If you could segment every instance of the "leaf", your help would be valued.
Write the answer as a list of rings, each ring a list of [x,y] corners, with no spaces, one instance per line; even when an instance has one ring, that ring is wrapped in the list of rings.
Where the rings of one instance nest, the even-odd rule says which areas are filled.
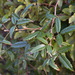
[[[65,8],[61,11],[68,15],[70,15],[69,8]]]
[[[18,25],[28,23],[32,21],[29,19],[24,19],[26,18],[22,19],[19,19],[17,22]]]
[[[10,51],[8,51],[8,54],[11,59],[11,61],[13,61],[15,57],[14,58],[14,54]]]
[[[23,68],[26,69],[26,64],[27,66],[26,60],[23,60]]]
[[[13,24],[17,24],[16,23],[19,18],[19,16],[18,15],[14,13],[13,15],[12,13],[12,17],[11,20]]]
[[[50,39],[52,39],[53,35],[52,33],[48,32],[47,33],[47,37]]]
[[[27,44],[27,42],[25,41],[19,41],[21,42],[17,42],[11,45],[11,47],[16,48],[21,48],[26,46]]]
[[[42,58],[46,58],[46,50],[42,50],[41,53]]]
[[[2,43],[6,44],[11,45],[11,42],[7,40],[3,40]]]
[[[33,53],[38,52],[45,49],[45,45],[43,44],[39,44],[41,45],[38,45],[31,50],[30,52]]]
[[[65,28],[61,31],[61,34],[69,33],[70,32],[75,31],[75,25],[71,25],[73,26],[69,26]]]
[[[58,5],[61,9],[63,2],[63,0],[58,0]]]
[[[49,25],[51,21],[50,19],[49,21],[45,23],[41,30],[43,31],[48,29],[49,27]]]
[[[13,28],[12,26],[9,32],[10,34],[10,38],[12,38],[13,33],[16,27],[17,26],[13,26]]]
[[[75,22],[75,12],[74,15],[72,15],[69,19],[69,23]]]
[[[51,19],[56,17],[52,14],[46,14],[46,18]]]
[[[48,59],[45,59],[43,65],[42,64],[43,67],[47,65],[45,64],[48,64]]]
[[[18,39],[19,38],[23,35],[24,35],[23,31],[22,33],[20,32],[16,32],[14,35],[14,39]]]
[[[31,4],[29,5],[25,8],[21,14],[22,14],[22,15],[28,11],[28,9],[34,4]]]
[[[18,12],[22,10],[24,7],[23,5],[20,5],[15,9],[15,13],[18,14]]]
[[[52,47],[49,45],[47,45],[47,52],[48,54],[52,54]]]
[[[37,39],[45,44],[48,44],[47,40],[45,40],[45,39],[41,37],[37,37]]]
[[[61,22],[59,18],[56,18],[55,22],[56,32],[59,33],[61,29]]]
[[[29,40],[33,38],[38,35],[39,31],[38,31],[36,32],[35,32],[31,34],[24,38],[24,40]]]
[[[70,70],[73,71],[73,67],[70,62],[67,58],[66,56],[62,55],[60,55],[59,58],[60,61],[64,66],[65,67]]]
[[[69,51],[71,48],[70,44],[69,46],[64,46],[59,48],[58,52],[60,53],[64,53]]]
[[[70,13],[75,12],[75,6],[73,5],[69,5],[69,9]]]
[[[1,53],[2,46],[1,42],[0,45],[0,51]]]
[[[63,36],[62,38],[61,34],[59,34],[56,36],[56,40],[58,44],[58,45],[62,45],[63,40]]]
[[[55,63],[53,59],[51,58],[49,61],[49,65],[54,69],[58,71],[60,70],[58,67]]]
[[[63,15],[58,17],[60,18],[61,21],[66,21],[69,17],[70,16]]]
[[[4,15],[2,18],[2,22],[4,23],[10,20],[8,17],[8,15]]]
[[[2,24],[0,24],[0,27],[2,27]]]

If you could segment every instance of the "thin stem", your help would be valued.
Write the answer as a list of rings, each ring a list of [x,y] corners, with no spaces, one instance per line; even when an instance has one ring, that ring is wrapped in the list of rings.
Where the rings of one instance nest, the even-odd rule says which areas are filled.
[[[19,31],[30,30],[34,31],[37,30],[41,30],[41,26],[40,28],[27,28],[27,27],[23,29],[15,29],[15,31]],[[9,32],[11,30],[4,30],[5,32]]]

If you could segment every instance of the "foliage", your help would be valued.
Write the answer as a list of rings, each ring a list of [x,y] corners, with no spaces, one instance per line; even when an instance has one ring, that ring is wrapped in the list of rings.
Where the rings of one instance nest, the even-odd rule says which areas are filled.
[[[61,75],[59,74],[66,75],[74,75],[75,73],[75,51],[75,12],[75,1],[73,0],[0,0],[0,39],[0,74],[3,75]]]

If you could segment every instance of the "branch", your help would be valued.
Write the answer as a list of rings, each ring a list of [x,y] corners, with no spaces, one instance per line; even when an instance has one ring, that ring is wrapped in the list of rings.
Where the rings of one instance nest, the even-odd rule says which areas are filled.
[[[58,3],[58,0],[57,1],[54,7],[54,14],[56,17],[56,11]],[[55,18],[53,18],[52,21],[50,32],[53,33],[52,29],[54,24]],[[49,45],[52,46],[52,40],[51,38]]]
[[[19,31],[30,30],[34,31],[43,29],[41,27],[37,28],[27,28],[27,27],[23,29],[15,29],[15,31]],[[4,30],[4,32],[9,32],[11,30]]]

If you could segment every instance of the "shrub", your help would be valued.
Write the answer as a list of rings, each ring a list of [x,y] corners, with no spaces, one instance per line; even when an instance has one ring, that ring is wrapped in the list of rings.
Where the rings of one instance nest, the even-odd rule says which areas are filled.
[[[42,75],[61,75],[59,74],[66,75],[70,75],[75,73],[74,71],[75,67],[74,65],[75,57],[74,53],[75,53],[75,14],[75,5],[74,0],[1,0],[0,3],[0,42],[0,73],[3,75]]]

